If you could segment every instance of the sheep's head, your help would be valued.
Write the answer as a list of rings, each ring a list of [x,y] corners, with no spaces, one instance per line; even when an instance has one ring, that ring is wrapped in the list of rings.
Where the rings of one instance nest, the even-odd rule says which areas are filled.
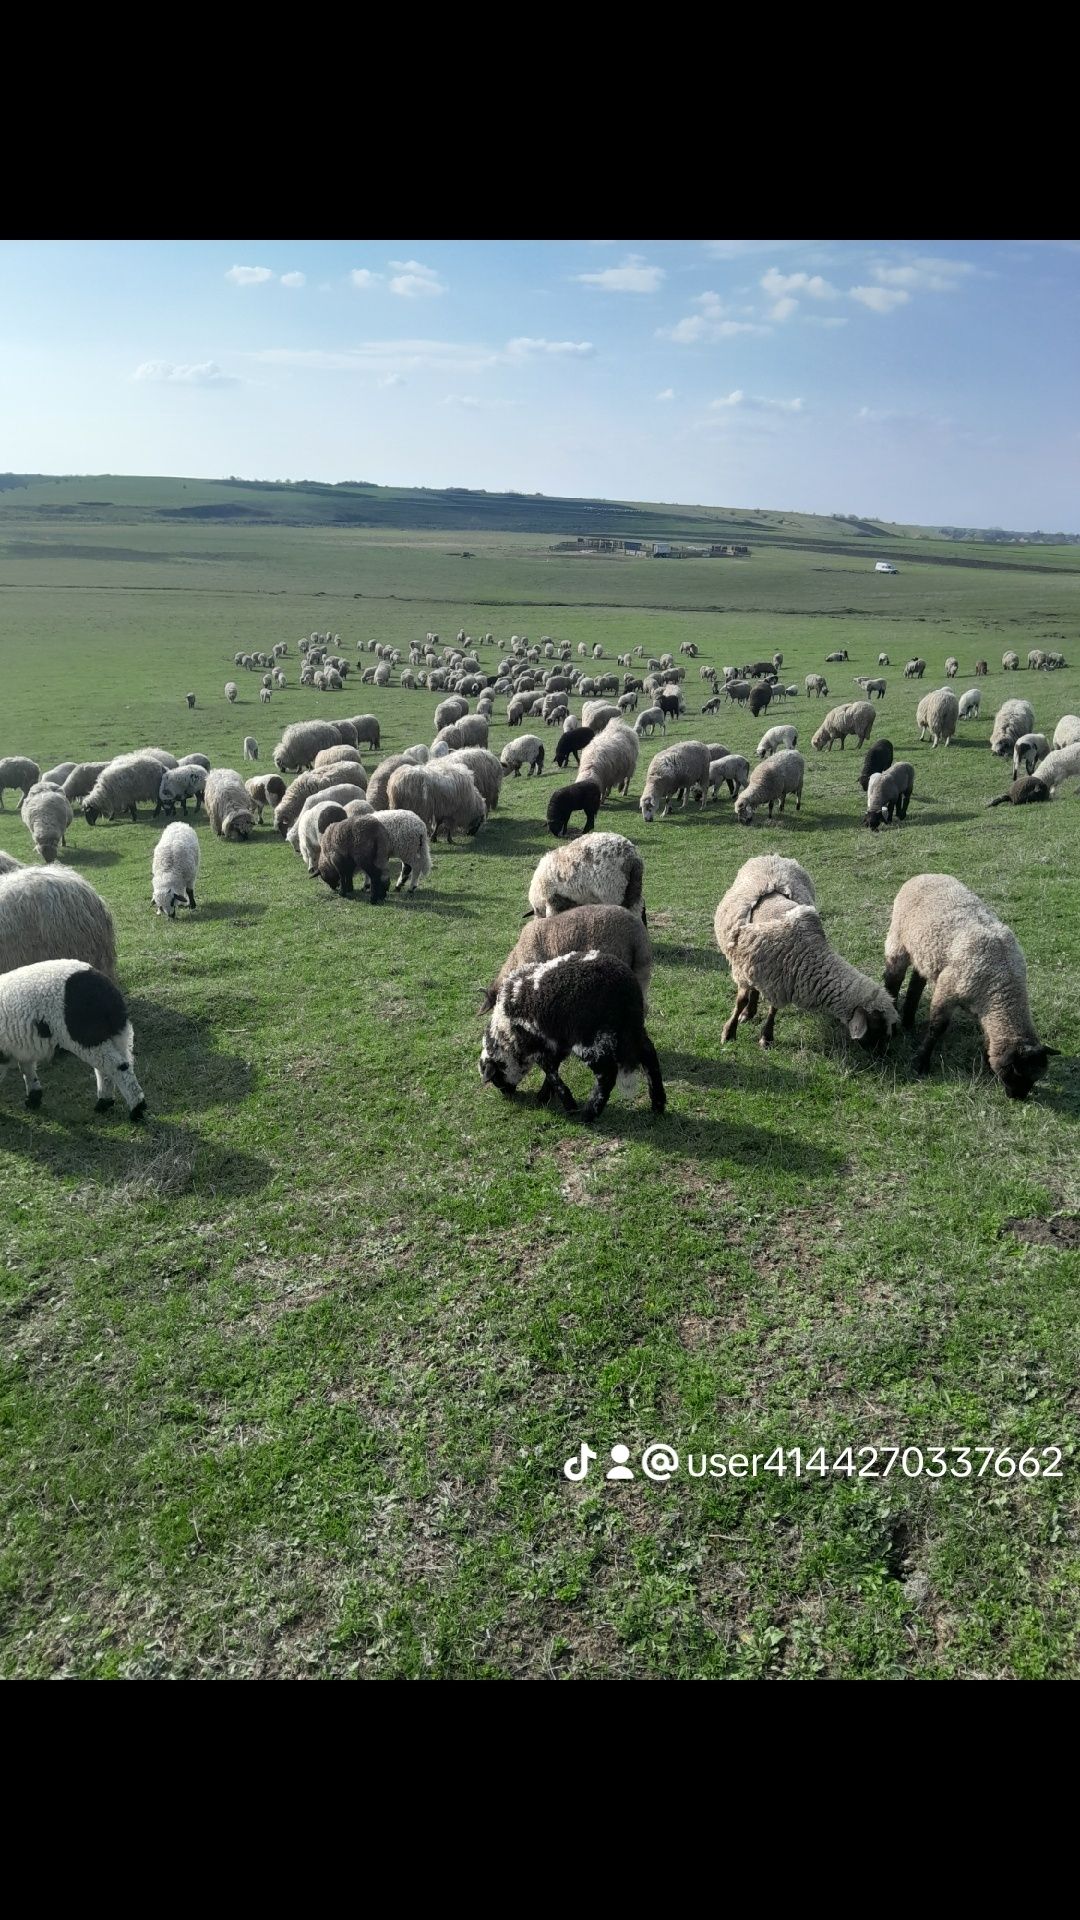
[[[752,823],[754,812],[754,804],[741,797],[736,803],[735,810],[736,816],[741,824],[748,825]]]
[[[100,808],[92,804],[84,803],[83,810],[83,816],[87,824],[93,826],[100,816]]]
[[[655,812],[656,806],[655,797],[651,792],[647,791],[642,794],[639,804],[643,822],[647,824],[652,824],[655,818]]]
[[[882,994],[881,999],[855,1009],[848,1020],[848,1032],[866,1051],[877,1054],[883,1053],[887,1047],[898,1017],[894,1006]]]
[[[495,1086],[506,1098],[513,1098],[526,1069],[514,1052],[504,1023],[496,1014],[485,1031],[480,1058],[479,1071],[483,1084]]]
[[[1029,1098],[1034,1086],[1048,1071],[1049,1059],[1059,1050],[1036,1043],[1016,1043],[997,1056],[989,1055],[990,1066],[1009,1098],[1025,1101]]]

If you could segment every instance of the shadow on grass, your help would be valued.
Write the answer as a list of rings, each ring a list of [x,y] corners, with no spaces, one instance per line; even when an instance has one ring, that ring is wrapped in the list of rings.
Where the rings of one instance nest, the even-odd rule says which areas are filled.
[[[573,1115],[563,1116],[568,1138],[616,1134],[631,1143],[650,1148],[668,1160],[673,1152],[704,1163],[719,1162],[770,1165],[787,1175],[813,1182],[839,1174],[847,1164],[843,1153],[776,1128],[760,1128],[732,1118],[716,1120],[670,1103],[664,1115],[654,1116],[643,1101],[631,1107],[616,1097],[594,1123],[585,1123]],[[525,1093],[513,1103],[524,1118],[538,1110],[535,1093]]]
[[[730,980],[730,970],[717,950],[687,945],[678,945],[653,941],[654,965],[661,968],[672,967],[692,968],[712,973],[726,980]]]
[[[156,1103],[191,1113],[222,1105],[236,1104],[249,1096],[255,1079],[248,1063],[231,1054],[219,1052],[195,1020],[152,1001],[134,999],[128,1002],[137,1051],[136,1064],[152,1109]],[[166,1089],[164,1101],[156,1091],[156,1086]],[[140,1071],[145,1060],[148,1071]]]
[[[119,852],[106,848],[78,846],[73,846],[69,843],[62,856],[62,864],[76,868],[84,867],[107,866],[119,863],[121,856]]]
[[[741,1029],[739,1040],[726,1046],[716,1056],[704,1056],[664,1049],[660,1052],[661,1068],[665,1081],[704,1085],[721,1089],[763,1091],[762,1072],[767,1071],[770,1081],[794,1081],[797,1077],[790,1068],[777,1060],[775,1048],[770,1051],[767,1069],[762,1068],[762,1051],[757,1044],[760,1022]]]
[[[187,908],[179,910],[186,919],[189,915],[193,922],[201,921],[242,920],[263,916],[267,910],[265,904],[260,902],[234,903],[215,901],[205,905],[201,903],[193,912]]]
[[[268,1185],[273,1170],[266,1160],[240,1149],[223,1150],[172,1124],[149,1116],[140,1125],[132,1125],[120,1104],[105,1114],[93,1113],[93,1079],[80,1063],[80,1084],[55,1089],[51,1069],[42,1108],[35,1112],[0,1105],[0,1152],[16,1154],[52,1176],[119,1190],[116,1197],[128,1202],[163,1200],[191,1193],[222,1197],[254,1192]]]

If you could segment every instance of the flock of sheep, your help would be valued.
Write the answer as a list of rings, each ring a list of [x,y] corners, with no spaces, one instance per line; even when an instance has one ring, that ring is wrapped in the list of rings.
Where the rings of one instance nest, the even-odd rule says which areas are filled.
[[[413,891],[432,871],[431,843],[476,834],[498,807],[504,779],[542,776],[547,748],[540,732],[516,732],[497,756],[488,744],[497,699],[512,729],[529,720],[556,731],[554,765],[577,776],[552,792],[545,818],[558,844],[538,862],[528,892],[530,919],[488,992],[480,1076],[510,1097],[533,1065],[543,1074],[539,1098],[593,1119],[619,1080],[645,1071],[655,1113],[666,1105],[659,1060],[644,1023],[652,966],[641,851],[621,833],[592,831],[610,796],[630,794],[642,742],[686,713],[685,666],[669,654],[647,659],[640,647],[602,668],[603,649],[561,645],[514,636],[495,672],[481,668],[478,647],[462,631],[452,647],[430,634],[407,653],[369,642],[377,663],[361,671],[362,684],[396,684],[438,694],[433,739],[380,759],[369,775],[361,749],[381,752],[381,724],[373,713],[287,725],[272,754],[275,771],[247,778],[194,752],[181,758],[152,747],[101,762],[64,762],[44,772],[29,757],[0,758],[0,797],[14,789],[42,868],[0,854],[0,1075],[17,1063],[32,1107],[42,1098],[36,1068],[60,1046],[94,1068],[99,1108],[119,1093],[135,1119],[146,1109],[134,1069],[132,1029],[117,981],[113,917],[95,889],[57,861],[78,808],[86,825],[136,816],[140,804],[170,818],[151,855],[151,899],[162,916],[195,909],[201,843],[186,815],[189,800],[223,841],[246,841],[266,811],[311,874],[347,896],[360,884],[378,905],[398,864],[397,890]],[[902,1022],[910,1028],[925,985],[933,987],[929,1021],[914,1064],[923,1073],[956,1008],[966,1007],[981,1024],[987,1062],[1011,1098],[1027,1098],[1054,1053],[1037,1038],[1028,1005],[1024,957],[1014,934],[951,875],[920,874],[899,889],[886,942],[883,986],[858,971],[831,948],[818,912],[813,882],[799,862],[773,854],[747,860],[716,910],[714,932],[737,991],[725,1042],[766,1003],[760,1045],[771,1046],[776,1015],[786,1005],[830,1016],[865,1048],[883,1050],[897,1025],[899,989],[911,969]],[[646,826],[696,797],[700,809],[726,790],[741,825],[803,796],[806,767],[794,723],[766,729],[753,763],[721,743],[683,740],[652,755],[638,802]],[[990,750],[1012,760],[1013,784],[988,805],[1045,800],[1080,774],[1080,716],[1064,715],[1048,740],[1026,699],[1008,699],[995,716]],[[781,681],[782,654],[738,669],[699,667],[712,713],[726,700],[758,714],[799,694]],[[881,738],[866,753],[859,777],[871,829],[905,819],[916,775]],[[867,743],[887,681],[857,678],[865,697],[831,708],[810,738],[815,751]],[[921,698],[916,715],[921,737],[947,748],[961,721],[979,712],[981,688],[957,696],[948,685]],[[300,642],[302,684],[341,693],[350,670],[335,636],[314,634]],[[287,684],[285,642],[270,653],[236,654],[235,666],[262,673],[261,700]],[[592,1068],[596,1087],[581,1109],[559,1073],[570,1054]],[[1032,671],[1064,666],[1063,656],[1032,650]],[[806,696],[828,697],[824,676],[808,674]],[[258,741],[246,735],[243,759],[258,763]],[[908,661],[904,677],[922,679],[924,660]],[[584,830],[566,838],[576,814]]]

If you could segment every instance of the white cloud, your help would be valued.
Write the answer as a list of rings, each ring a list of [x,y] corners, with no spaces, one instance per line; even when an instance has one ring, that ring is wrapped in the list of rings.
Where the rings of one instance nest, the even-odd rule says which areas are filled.
[[[388,262],[393,272],[389,283],[391,292],[399,296],[409,298],[439,296],[447,290],[446,283],[442,281],[436,271],[416,261],[392,261]]]
[[[875,264],[871,270],[876,281],[885,286],[911,290],[921,290],[939,292],[955,292],[965,279],[976,274],[978,270],[971,263],[943,258],[919,257],[897,265]]]
[[[455,406],[470,410],[480,409],[481,401],[476,395],[451,395],[446,396],[443,404],[450,406]]]
[[[207,387],[239,384],[234,376],[227,374],[213,361],[196,364],[177,364],[160,361],[148,361],[141,364],[134,373],[133,379],[140,382],[185,385]]]
[[[353,348],[336,350],[287,348],[262,349],[252,356],[260,363],[311,370],[408,374],[423,370],[449,371],[467,375],[499,365],[501,354],[487,346],[427,339],[408,338],[396,340],[368,340]]]
[[[352,285],[359,290],[366,290],[378,284],[382,281],[383,276],[368,269],[353,269],[349,277]]]
[[[294,271],[281,275],[281,284],[287,288],[294,289],[304,287],[306,283],[306,275],[302,272]]]
[[[761,280],[761,286],[770,298],[779,300],[797,293],[818,300],[834,299],[838,297],[837,290],[820,275],[809,275],[803,271],[784,275],[775,268],[769,268]]]
[[[910,300],[909,292],[902,289],[892,289],[880,286],[858,286],[850,289],[850,297],[878,314],[886,314]]]
[[[803,398],[795,398],[788,400],[751,395],[740,389],[735,389],[725,396],[710,402],[710,410],[715,411],[744,407],[753,411],[789,413],[799,413],[805,410]]]
[[[773,321],[781,323],[787,320],[798,310],[798,300],[787,296],[777,301],[770,311],[770,317]]]
[[[263,267],[252,267],[240,265],[235,265],[223,276],[237,286],[261,284],[273,279],[273,274],[271,269]]]
[[[702,312],[685,316],[673,326],[657,329],[657,336],[680,344],[721,341],[743,334],[761,334],[769,332],[767,328],[752,322],[726,317],[729,311],[724,302],[715,293],[707,293],[696,297],[695,303],[703,308]]]
[[[711,409],[718,409],[739,406],[745,401],[745,394],[743,390],[737,388],[724,397],[710,402]]]
[[[557,341],[523,336],[511,340],[507,343],[506,354],[512,361],[542,356],[581,357],[591,357],[596,350],[591,342]]]
[[[661,267],[649,265],[643,255],[629,254],[620,266],[597,272],[580,274],[574,277],[581,283],[611,292],[623,292],[645,294],[657,292],[667,276]]]
[[[397,387],[406,384],[403,376],[398,373],[390,373],[381,378],[378,382],[379,389],[388,389]]]
[[[821,328],[834,329],[845,327],[849,324],[847,317],[833,316],[803,315],[803,323]]]
[[[668,387],[657,393],[655,397],[657,401],[665,402],[674,400],[675,396],[675,389]]]

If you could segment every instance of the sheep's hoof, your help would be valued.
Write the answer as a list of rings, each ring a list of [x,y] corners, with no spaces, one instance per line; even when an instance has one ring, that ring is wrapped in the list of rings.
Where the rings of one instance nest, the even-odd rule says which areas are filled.
[[[43,1089],[37,1088],[26,1094],[25,1104],[28,1109],[34,1110],[40,1107],[43,1096]]]
[[[763,1050],[767,1050],[771,1049],[774,1043],[771,1035],[767,1035],[763,1033],[760,1038],[758,1044]]]
[[[146,1102],[143,1098],[130,1112],[130,1120],[134,1123],[138,1123],[145,1117],[146,1111]]]
[[[94,1111],[99,1112],[108,1111],[114,1104],[114,1098],[110,1096],[101,1096],[96,1100]]]

